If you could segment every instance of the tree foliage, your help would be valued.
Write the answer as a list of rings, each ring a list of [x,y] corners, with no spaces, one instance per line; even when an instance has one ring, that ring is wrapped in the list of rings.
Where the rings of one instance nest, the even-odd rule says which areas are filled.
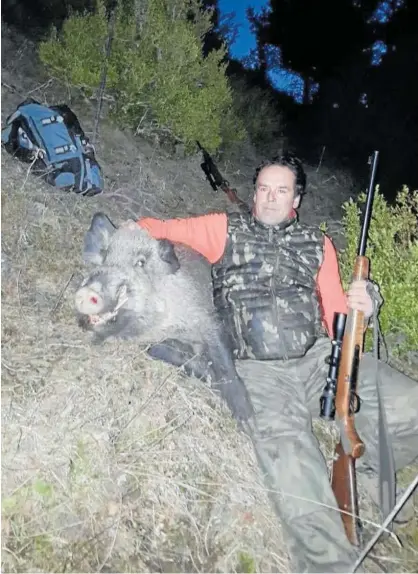
[[[325,146],[333,151],[334,156],[342,159],[357,176],[361,177],[365,159],[374,148],[380,150],[382,160],[379,172],[381,188],[386,198],[394,198],[393,190],[405,184],[415,189],[418,184],[418,178],[415,159],[418,152],[418,131],[412,128],[418,121],[418,84],[415,80],[418,76],[418,3],[408,0],[404,0],[390,20],[374,24],[374,36],[376,40],[385,41],[386,51],[382,56],[379,65],[371,65],[371,50],[354,54],[351,61],[340,67],[323,80],[319,96],[307,112],[312,121],[305,123],[305,135],[308,145]]]
[[[68,16],[70,12],[74,13],[92,9],[95,0],[3,0],[1,8],[2,12],[2,20],[19,28],[28,36],[33,35],[37,36],[40,30],[44,31],[49,25],[53,24],[58,27],[61,27],[62,23]]]
[[[414,162],[418,152],[418,131],[412,127],[418,122],[418,17],[418,2],[413,0],[322,0],[270,0],[269,5],[258,14],[249,10],[249,19],[257,40],[256,53],[260,76],[276,65],[300,74],[304,84],[303,103],[286,118],[287,134],[307,160],[315,161],[325,146],[327,156],[343,168],[347,168],[363,183],[364,161],[374,148],[381,151],[380,185],[385,196],[393,198],[393,190],[398,189],[404,184],[414,187],[418,185],[418,177]],[[319,87],[314,96],[312,89],[314,85]],[[382,60],[377,64],[379,50]]]
[[[378,146],[385,161],[383,171],[385,188],[389,189],[395,185],[407,183],[411,187],[418,188],[418,173],[416,167],[416,159],[418,152],[418,130],[412,126],[418,126],[418,4],[415,0],[405,0],[402,7],[398,9],[387,24],[381,26],[380,35],[385,39],[387,48],[380,65],[373,67],[368,75],[364,91],[368,97],[368,107],[366,111],[366,120],[363,125],[364,139],[369,142],[369,150],[371,145]]]
[[[320,82],[336,69],[351,59],[352,53],[358,53],[369,45],[372,28],[366,26],[367,17],[378,3],[378,0],[362,3],[351,0],[311,0],[307,2],[303,0],[270,0],[269,6],[257,16],[252,12],[249,17],[257,38],[258,50],[260,54],[269,45],[279,48],[281,65],[301,75],[305,83],[305,91],[304,102],[309,103],[310,84]]]
[[[366,255],[370,260],[370,277],[377,282],[384,300],[379,317],[383,336],[390,336],[395,343],[391,346],[396,354],[418,349],[418,191],[412,192],[405,186],[397,193],[394,205],[389,205],[377,187],[375,196],[367,246]],[[351,279],[360,233],[360,219],[361,207],[365,202],[367,194],[361,193],[357,201],[350,201],[344,204],[344,213],[343,222],[347,245],[340,255],[341,274],[344,287],[347,289]],[[369,348],[372,340],[371,332],[367,333],[366,343]]]
[[[277,100],[273,96],[273,91],[256,84],[252,86],[250,80],[242,76],[231,76],[231,84],[233,88],[235,113],[242,121],[245,126],[246,131],[253,146],[261,153],[265,153],[270,156],[275,149],[279,149],[282,141],[284,125]]]
[[[225,48],[213,49],[204,57],[202,50],[202,42],[206,34],[211,28],[211,12],[202,10],[200,0],[155,0],[136,6],[135,2],[126,2],[118,7],[111,55],[108,64],[107,89],[114,97],[113,113],[120,123],[140,132],[151,130],[167,134],[184,143],[187,149],[194,149],[196,138],[211,151],[215,150],[221,145],[223,117],[231,113],[233,102],[232,91],[226,75]],[[107,14],[103,0],[98,0],[96,11],[80,15],[73,15],[65,21],[61,33],[53,29],[49,38],[40,45],[40,57],[51,73],[64,80],[81,87],[91,94],[98,88],[104,55],[104,47],[107,35]],[[232,138],[238,140],[246,134],[237,117]]]

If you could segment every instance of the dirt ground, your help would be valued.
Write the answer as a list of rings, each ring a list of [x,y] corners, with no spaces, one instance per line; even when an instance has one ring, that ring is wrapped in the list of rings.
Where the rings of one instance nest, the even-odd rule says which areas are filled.
[[[88,334],[81,333],[74,321],[73,295],[82,275],[81,254],[83,236],[95,211],[105,211],[116,223],[143,215],[172,217],[224,209],[227,204],[223,192],[213,193],[200,168],[200,157],[170,159],[156,146],[120,131],[107,121],[101,122],[97,154],[106,178],[106,193],[94,198],[84,198],[49,187],[28,172],[28,168],[1,151],[2,223],[2,572],[287,572],[288,562],[279,522],[270,507],[251,446],[217,396],[196,380],[186,378],[177,370],[152,360],[134,343],[109,342],[102,346],[92,346]],[[13,40],[3,31],[2,86],[2,121],[28,93],[51,104],[64,99],[76,112],[88,136],[93,126],[94,102],[88,102],[42,75],[30,42]],[[320,165],[309,168],[311,193],[301,210],[313,222],[327,221],[338,243],[340,227],[338,223],[339,201],[353,192],[349,176],[336,176]],[[418,529],[403,532],[404,550],[389,540],[373,551],[382,565],[400,572],[416,572]],[[222,162],[219,167],[245,200],[251,197],[251,176],[257,157],[250,155],[239,163]],[[321,425],[315,427],[325,454],[330,457],[335,436],[332,428]],[[367,521],[377,520],[369,501],[362,497],[362,516]],[[368,571],[385,571],[368,560]]]

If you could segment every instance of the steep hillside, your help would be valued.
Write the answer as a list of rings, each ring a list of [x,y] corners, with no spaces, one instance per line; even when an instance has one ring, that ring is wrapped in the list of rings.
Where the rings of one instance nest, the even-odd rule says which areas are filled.
[[[198,381],[185,378],[178,370],[150,360],[134,343],[109,343],[94,348],[75,324],[72,306],[74,291],[80,279],[82,237],[94,212],[102,209],[117,222],[142,215],[177,216],[226,208],[226,197],[212,192],[199,167],[199,157],[171,160],[156,146],[123,132],[103,119],[97,150],[106,178],[106,193],[90,199],[56,191],[31,175],[26,167],[2,151],[2,522],[2,572],[287,572],[288,564],[279,523],[270,506],[249,441],[240,433],[225,406]],[[4,29],[2,68],[2,121],[28,93],[47,103],[66,101],[78,115],[87,132],[91,132],[94,105],[44,77],[36,60],[34,46]],[[352,188],[321,168],[310,169],[312,194],[302,206],[310,221],[337,220],[339,198]],[[234,163],[221,162],[220,167],[244,199],[250,196],[252,171],[257,157]],[[412,572],[409,561],[413,556],[408,547],[401,552],[390,542],[379,553],[398,557],[401,572]],[[325,453],[330,457],[333,431],[319,425],[318,432]],[[373,519],[373,508],[362,498],[363,517]]]
[[[185,159],[181,157],[181,148],[177,157],[170,157],[152,138],[147,141],[118,129],[108,121],[102,120],[96,145],[98,157],[103,166],[106,179],[106,197],[124,205],[128,213],[135,216],[146,214],[161,216],[182,216],[186,214],[199,214],[225,208],[228,202],[221,191],[217,193],[212,191],[200,167],[201,155],[197,152],[195,156]],[[2,31],[2,121],[13,111],[16,105],[29,95],[46,103],[65,102],[74,108],[88,136],[92,136],[96,104],[95,100],[87,101],[78,91],[47,77],[36,55],[36,45],[5,27]],[[307,218],[314,223],[325,221],[330,225],[330,232],[338,235],[341,204],[351,195],[355,195],[359,191],[349,174],[334,171],[318,157],[318,165],[306,167],[308,178],[308,194],[304,199],[300,211],[301,218]],[[219,160],[218,167],[244,200],[252,200],[252,176],[257,163],[262,159],[251,146],[247,145],[235,153],[229,153]],[[106,117],[106,100],[101,115]]]

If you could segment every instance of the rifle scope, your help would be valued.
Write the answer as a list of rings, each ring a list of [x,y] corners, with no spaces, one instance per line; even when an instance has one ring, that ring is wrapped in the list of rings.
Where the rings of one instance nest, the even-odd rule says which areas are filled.
[[[331,354],[328,360],[329,364],[329,369],[325,387],[320,398],[320,418],[330,421],[335,419],[335,401],[336,389],[343,337],[347,315],[343,313],[335,313],[333,326],[334,330],[334,337],[332,341],[332,349]]]

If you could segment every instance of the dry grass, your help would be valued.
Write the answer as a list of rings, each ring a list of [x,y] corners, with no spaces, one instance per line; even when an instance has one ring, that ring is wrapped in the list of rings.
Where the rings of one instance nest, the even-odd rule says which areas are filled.
[[[225,208],[224,194],[212,194],[195,159],[179,163],[165,157],[143,141],[140,148],[132,137],[103,122],[97,152],[105,172],[107,188],[103,196],[87,199],[59,192],[27,174],[27,167],[2,153],[2,572],[287,572],[289,567],[279,524],[269,504],[249,441],[239,432],[229,412],[213,394],[199,382],[185,378],[175,369],[151,360],[133,343],[110,343],[93,348],[88,335],[80,332],[73,319],[72,298],[81,274],[80,257],[83,235],[95,210],[103,210],[117,221],[141,215],[174,216]],[[400,561],[398,572],[416,571],[408,560],[417,558],[412,550],[398,551],[392,543],[384,543],[378,553]],[[5,65],[10,77],[21,91],[40,87],[27,75],[18,77],[16,63],[9,59]],[[319,424],[315,427],[325,453],[331,458],[333,430]],[[22,98],[7,88],[3,89],[3,119]],[[75,109],[88,133],[91,129],[92,107],[86,102]],[[57,101],[52,90],[58,88],[51,83],[41,87],[34,95],[44,101]],[[221,165],[229,179],[244,177],[236,168]],[[373,520],[373,509],[362,499],[362,515]],[[408,544],[413,545],[416,530]]]
[[[287,572],[287,560],[278,522],[269,505],[250,446],[218,399],[199,382],[183,378],[177,370],[151,360],[133,343],[108,343],[103,347],[91,347],[88,337],[75,326],[72,309],[72,297],[79,277],[82,235],[94,210],[104,209],[119,221],[127,216],[125,204],[105,196],[87,199],[60,193],[29,176],[26,181],[26,167],[2,154],[2,277],[2,364],[3,572],[33,571],[206,572]],[[315,427],[327,457],[331,458],[332,434],[326,426]],[[365,501],[363,516],[374,518]]]
[[[2,249],[4,258],[2,289],[2,359],[3,571],[171,571],[205,572],[210,571],[286,571],[286,562],[280,530],[259,480],[251,448],[218,398],[199,382],[184,378],[175,369],[149,359],[135,344],[109,343],[102,347],[91,347],[88,336],[79,332],[72,315],[72,298],[80,270],[81,238],[91,214],[100,207],[119,220],[127,215],[113,198],[103,197],[85,200],[47,188],[30,176],[22,188],[26,167],[2,155]]]
[[[150,360],[135,344],[112,344],[94,348],[75,325],[71,300],[79,278],[82,238],[92,214],[101,208],[117,221],[141,215],[173,215],[203,211],[202,192],[206,186],[197,161],[180,167],[143,141],[140,150],[131,136],[102,123],[97,150],[106,178],[106,195],[87,200],[55,191],[26,173],[27,167],[2,153],[2,514],[2,571],[7,572],[121,571],[128,572],[285,571],[287,562],[280,529],[261,485],[251,447],[219,400],[198,382],[183,377],[173,368]],[[3,59],[3,80],[18,91],[3,88],[2,120],[30,92],[43,102],[65,100],[75,107],[88,134],[92,130],[93,105],[59,93],[59,86],[18,73],[22,63],[40,73],[27,63],[33,47],[23,42],[15,58]],[[207,210],[226,207],[222,193],[212,195]]]

